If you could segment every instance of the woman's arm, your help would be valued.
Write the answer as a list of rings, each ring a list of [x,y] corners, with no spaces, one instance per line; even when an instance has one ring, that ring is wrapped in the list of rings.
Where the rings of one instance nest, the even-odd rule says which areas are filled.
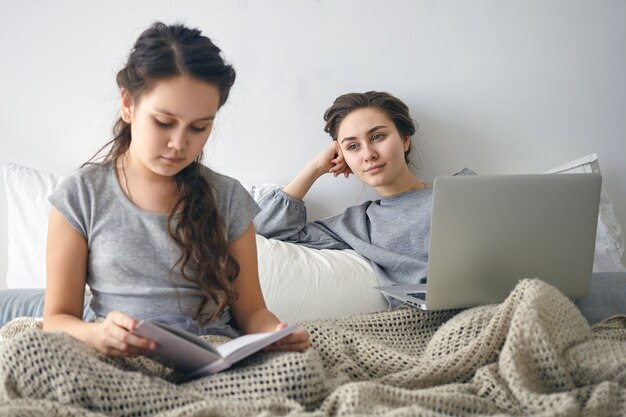
[[[82,319],[88,255],[88,248],[86,239],[72,227],[57,209],[53,207],[49,219],[46,255],[46,284],[43,328],[47,331],[63,331],[106,354],[120,356],[127,356],[145,353],[145,349],[155,349],[154,343],[130,334],[136,325],[135,320],[119,312],[111,312],[103,322],[95,323],[85,323]]]
[[[319,177],[328,172],[336,176],[343,174],[347,178],[351,172],[334,140],[326,148],[307,164],[303,170],[283,189],[271,191],[257,201],[262,210],[254,219],[254,226],[259,234],[267,238],[296,243],[319,249],[346,249],[351,248],[340,236],[324,225],[307,222],[306,206],[302,200],[310,188]]]
[[[283,191],[290,196],[301,201],[317,179],[326,173],[332,173],[335,177],[343,173],[346,178],[348,177],[350,172],[345,162],[340,149],[336,141],[332,141],[325,149],[307,164],[304,168],[288,185],[283,188]]]
[[[241,330],[245,333],[270,332],[285,327],[275,315],[268,310],[263,297],[258,274],[257,253],[254,227],[250,224],[245,233],[230,244],[229,249],[231,254],[238,262],[240,266],[240,272],[234,283],[234,288],[239,297],[231,305],[233,316]],[[305,329],[300,329],[286,338],[276,343],[273,347],[283,350],[305,350],[309,345],[309,336]]]

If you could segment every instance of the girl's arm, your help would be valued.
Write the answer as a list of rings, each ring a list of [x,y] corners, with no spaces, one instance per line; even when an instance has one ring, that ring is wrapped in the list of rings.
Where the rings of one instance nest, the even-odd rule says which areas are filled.
[[[275,315],[268,310],[263,297],[258,274],[256,242],[254,228],[251,223],[242,236],[238,238],[230,244],[229,249],[231,254],[238,262],[240,266],[240,272],[234,283],[234,288],[238,295],[238,299],[231,304],[232,313],[240,329],[245,333],[269,332],[285,327]],[[305,350],[309,345],[309,336],[305,329],[301,329],[275,344],[273,348],[284,350]]]
[[[317,179],[326,173],[332,173],[335,177],[343,173],[346,178],[348,178],[350,171],[345,162],[340,149],[336,141],[332,141],[325,149],[307,164],[304,168],[288,185],[283,188],[284,192],[294,198],[302,200]]]
[[[145,353],[145,349],[155,349],[154,343],[130,334],[136,325],[135,320],[119,312],[111,312],[103,322],[95,323],[85,323],[82,319],[88,255],[88,248],[86,239],[72,227],[57,209],[53,207],[49,219],[46,255],[46,284],[43,328],[47,331],[63,331],[84,342],[91,345],[104,354],[119,356],[129,356]]]

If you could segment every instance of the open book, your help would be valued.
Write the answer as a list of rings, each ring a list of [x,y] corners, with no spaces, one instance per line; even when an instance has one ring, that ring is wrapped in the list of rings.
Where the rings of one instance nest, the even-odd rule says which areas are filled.
[[[272,332],[248,334],[235,339],[218,346],[214,346],[203,339],[187,331],[150,320],[141,320],[137,326],[133,334],[155,341],[157,345],[156,350],[151,358],[184,374],[190,379],[212,374],[228,368],[237,362],[245,358],[294,332],[300,326],[296,324],[290,325],[283,329]]]

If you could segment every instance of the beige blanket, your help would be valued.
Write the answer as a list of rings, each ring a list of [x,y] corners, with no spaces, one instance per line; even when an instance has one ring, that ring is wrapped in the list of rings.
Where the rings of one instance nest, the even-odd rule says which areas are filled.
[[[311,334],[314,348],[302,353],[262,353],[223,373],[187,383],[176,383],[180,376],[146,359],[115,360],[98,355],[91,349],[61,333],[45,333],[31,320],[17,320],[0,331],[5,339],[0,345],[0,415],[83,416],[208,416],[279,416],[288,415],[341,416],[364,415],[405,416],[425,415],[432,416],[467,415],[626,416],[626,316],[616,316],[590,328],[575,306],[554,288],[538,280],[523,280],[502,304],[465,310],[427,313],[407,308],[392,311],[304,323]]]

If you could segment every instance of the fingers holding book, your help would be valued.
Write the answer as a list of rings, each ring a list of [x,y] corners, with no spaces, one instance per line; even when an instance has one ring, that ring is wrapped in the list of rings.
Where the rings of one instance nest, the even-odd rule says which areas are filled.
[[[267,351],[303,351],[310,347],[310,340],[308,331],[304,327],[300,326],[298,329],[264,349]],[[287,327],[287,323],[279,323],[276,328],[277,331]]]
[[[155,350],[156,346],[155,342],[145,338],[132,334],[137,323],[135,319],[117,311],[111,311],[102,322],[95,323],[92,335],[93,344],[99,352],[112,356],[131,357],[147,354],[145,353]]]

